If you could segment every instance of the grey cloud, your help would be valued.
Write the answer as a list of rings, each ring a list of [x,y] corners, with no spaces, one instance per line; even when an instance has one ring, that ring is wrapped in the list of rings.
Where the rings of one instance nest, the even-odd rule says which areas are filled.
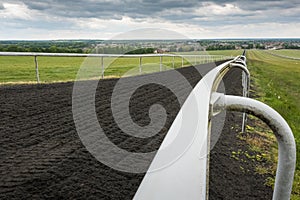
[[[49,8],[51,4],[49,3],[51,2],[42,2],[38,1],[40,2],[35,1],[31,1],[29,4],[29,2],[25,4],[31,9],[38,10],[45,10]]]
[[[299,5],[299,2],[295,0],[286,1],[258,0],[244,0],[240,1],[234,0],[222,0],[202,1],[190,0],[184,1],[162,0],[140,0],[136,1],[126,0],[125,1],[119,0],[114,1],[76,0],[67,0],[63,1],[53,0],[46,0],[42,1],[32,0],[23,0],[23,3],[27,5],[31,9],[40,10],[46,14],[65,17],[70,17],[89,18],[93,17],[105,19],[119,19],[123,16],[135,18],[158,17],[162,17],[166,16],[166,19],[172,20],[172,15],[166,15],[163,13],[176,9],[181,9],[188,13],[187,15],[189,18],[189,14],[194,8],[201,7],[202,2],[212,2],[221,5],[225,5],[227,2],[235,5],[246,11],[270,11],[278,9],[285,9],[292,8]],[[174,15],[174,19],[177,20],[178,16]],[[250,14],[245,14],[246,16]]]
[[[249,2],[245,3],[244,4],[243,1],[239,3],[239,6],[243,9],[252,11],[256,11],[260,10],[261,11],[268,10],[283,9],[287,9],[296,7],[300,5],[300,2],[298,1],[256,1],[253,3]]]
[[[1,25],[3,26],[0,26],[0,30],[12,29],[20,31],[23,30],[30,28],[32,29],[49,30],[60,30],[65,29],[72,30],[76,30],[77,28],[75,25],[75,24],[68,22],[55,22],[45,21],[32,23],[31,21],[16,19],[18,20],[14,20],[4,21]]]
[[[200,1],[151,1],[147,0],[141,1],[102,1],[63,1],[47,0],[42,3],[39,1],[32,1],[24,0],[23,2],[31,9],[41,10],[47,13],[55,15],[70,17],[86,17],[109,18],[117,16],[123,16],[125,15],[131,17],[137,16],[150,17],[154,15],[158,14],[167,10],[178,8],[192,8],[200,5]]]
[[[277,22],[285,23],[298,21],[300,15],[299,13],[295,13],[288,15],[280,15],[277,10],[284,11],[300,6],[300,2],[297,0],[282,1],[274,0],[244,0],[240,1],[236,0],[220,0],[204,1],[188,0],[184,1],[162,0],[140,0],[136,1],[128,0],[123,1],[121,0],[109,1],[105,0],[101,1],[91,0],[67,0],[63,1],[53,0],[46,0],[42,1],[32,0],[11,0],[17,2],[23,2],[29,9],[38,10],[48,16],[55,16],[63,18],[89,18],[112,19],[120,19],[125,16],[131,17],[135,20],[141,20],[147,18],[154,18],[179,23],[184,23],[208,26],[228,25],[246,23]],[[232,4],[237,6],[245,12],[234,13],[234,12],[219,16],[208,16],[204,13],[193,13],[194,9],[201,8],[203,2],[208,2],[217,4],[223,6],[226,4]]]

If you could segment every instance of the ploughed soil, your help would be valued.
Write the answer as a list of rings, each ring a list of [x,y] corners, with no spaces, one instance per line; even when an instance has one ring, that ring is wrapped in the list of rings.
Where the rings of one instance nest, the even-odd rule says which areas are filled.
[[[134,174],[122,172],[112,169],[98,161],[85,149],[78,136],[73,119],[72,108],[72,98],[73,82],[51,84],[0,86],[0,199],[132,199],[143,178],[144,174]],[[158,149],[163,139],[180,109],[178,98],[187,98],[192,88],[184,88],[183,80],[187,80],[192,87],[196,85],[205,73],[216,65],[212,63],[193,67],[188,67],[176,70],[185,78],[181,80],[175,77],[168,71],[135,77],[123,78],[128,83],[135,81],[149,79],[153,80],[166,79],[170,85],[178,87],[181,92],[175,95],[168,87],[153,83],[147,84],[134,91],[129,103],[131,117],[135,123],[144,126],[150,123],[148,112],[152,104],[160,104],[166,109],[167,119],[164,128],[156,135],[145,139],[137,138],[124,134],[115,121],[111,109],[111,96],[118,79],[108,79],[99,81],[95,97],[97,117],[107,137],[117,146],[131,152],[148,152]],[[248,150],[247,144],[235,137],[241,130],[242,119],[240,114],[227,112],[224,127],[213,127],[213,133],[221,132],[220,138],[211,152],[210,163],[209,199],[272,199],[272,189],[264,184],[266,178],[255,173],[255,167],[253,162],[246,162],[231,158],[232,151]],[[226,94],[241,95],[241,70],[234,69],[229,72],[224,79]],[[217,124],[218,120],[213,120],[213,125]],[[124,90],[133,89],[125,86]]]

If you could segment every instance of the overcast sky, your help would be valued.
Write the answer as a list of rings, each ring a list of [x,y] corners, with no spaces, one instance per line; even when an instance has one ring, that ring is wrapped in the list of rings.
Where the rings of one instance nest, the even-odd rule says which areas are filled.
[[[181,34],[191,39],[210,38],[275,38],[279,37],[292,38],[300,38],[300,0],[277,1],[257,0],[249,0],[231,1],[223,0],[205,1],[183,0],[179,1],[165,0],[141,0],[135,1],[127,0],[123,1],[119,0],[66,0],[62,1],[54,0],[45,0],[41,1],[31,0],[0,0],[0,18],[1,22],[0,31],[0,40],[19,39],[114,39],[138,38],[153,39],[161,36],[162,39],[173,38],[177,38]],[[160,28],[166,29],[171,31],[157,36],[150,36],[159,33]],[[133,31],[137,29],[144,29],[139,31]]]

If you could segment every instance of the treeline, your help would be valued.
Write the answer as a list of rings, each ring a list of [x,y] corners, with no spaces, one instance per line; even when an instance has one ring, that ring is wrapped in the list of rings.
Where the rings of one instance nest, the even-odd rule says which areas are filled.
[[[52,40],[48,40],[44,41],[0,41],[0,51],[7,52],[37,52],[58,53],[85,53],[88,49],[92,48],[95,43],[100,41],[92,40],[75,40],[71,41],[67,40],[58,40],[50,41]]]
[[[55,46],[45,47],[38,47],[34,46],[28,47],[24,47],[16,45],[0,45],[0,51],[3,52],[35,52],[54,53],[84,53],[83,49],[79,48],[65,47],[58,47],[54,45]]]
[[[265,45],[261,44],[256,44],[255,47],[257,49],[266,49]]]
[[[212,46],[208,46],[206,49],[207,51],[218,50],[232,50],[236,49],[235,45],[210,45]]]
[[[206,48],[207,51],[218,50],[233,50],[237,49],[237,46],[235,45],[220,45],[216,44],[218,45],[211,45]],[[239,46],[239,48],[244,49],[265,49],[265,45],[261,44],[257,43],[259,44],[247,43],[249,44],[243,44]]]
[[[136,49],[128,52],[124,54],[150,54],[154,53],[155,49],[156,48],[139,48],[141,49]]]
[[[105,54],[149,54],[154,52],[155,48],[146,48],[130,46],[105,46],[101,47],[97,47],[93,49],[89,50],[88,49],[88,53]]]
[[[299,46],[291,44],[284,44],[284,48],[287,49],[300,49],[300,44]]]
[[[155,48],[140,48],[128,46],[129,47],[123,46],[109,47],[111,46],[97,48],[91,47],[86,47],[78,48],[74,46],[71,45],[67,46],[58,46],[54,45],[47,47],[47,44],[43,47],[42,47],[38,45],[28,45],[30,46],[12,44],[6,45],[0,44],[0,52],[32,52],[53,53],[87,53],[108,54],[149,54],[154,52]]]
[[[257,40],[253,39],[249,40],[245,39],[226,39],[222,40],[217,40],[181,41],[115,41],[93,40],[47,40],[25,41],[20,40],[4,41],[0,41],[0,52],[34,52],[57,53],[85,53],[108,54],[144,54],[153,53],[157,47],[157,49],[162,52],[181,52],[220,50],[249,49],[269,49],[273,48],[282,49],[300,49],[300,40],[296,39],[261,39]]]

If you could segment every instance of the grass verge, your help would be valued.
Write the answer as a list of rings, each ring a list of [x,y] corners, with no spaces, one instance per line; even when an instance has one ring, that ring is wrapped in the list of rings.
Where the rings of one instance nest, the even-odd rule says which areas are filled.
[[[297,147],[297,161],[292,194],[291,199],[296,200],[300,199],[300,126],[299,128],[300,120],[300,65],[299,61],[282,58],[270,55],[263,51],[252,50],[247,52],[248,66],[254,81],[257,99],[269,105],[282,115],[286,120],[290,126],[294,134]],[[266,181],[267,184],[274,184],[274,178],[271,176],[275,175],[275,169],[277,161],[277,156],[271,156],[277,153],[273,150],[274,144],[272,143],[268,145],[273,149],[260,149],[260,144],[254,144],[248,141],[248,142],[252,148],[257,148],[258,152],[265,152],[269,154],[269,158],[273,166],[269,170],[258,166],[257,171],[261,173],[265,172],[270,173],[270,177]],[[264,127],[256,122],[255,121],[253,133],[268,135],[267,128],[264,131],[258,130]],[[272,141],[268,136],[268,141]]]

